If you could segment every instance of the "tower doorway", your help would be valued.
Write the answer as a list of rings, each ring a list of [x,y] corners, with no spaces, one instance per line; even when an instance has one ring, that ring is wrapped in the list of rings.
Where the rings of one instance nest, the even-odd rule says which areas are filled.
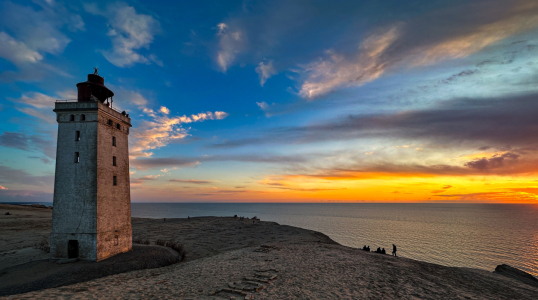
[[[68,258],[78,258],[79,254],[79,249],[78,240],[69,240],[68,243]]]

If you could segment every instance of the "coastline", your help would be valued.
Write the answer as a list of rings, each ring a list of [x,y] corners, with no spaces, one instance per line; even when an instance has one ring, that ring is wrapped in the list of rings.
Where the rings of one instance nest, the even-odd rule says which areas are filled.
[[[217,299],[225,296],[226,292],[213,293],[245,278],[251,278],[260,270],[275,270],[277,277],[257,292],[251,293],[255,299],[298,298],[423,298],[427,299],[446,298],[478,298],[499,299],[508,298],[531,299],[538,293],[538,289],[514,279],[483,270],[442,266],[400,257],[370,253],[338,244],[322,233],[290,226],[269,222],[216,217],[199,217],[188,219],[153,219],[133,218],[133,239],[141,240],[174,239],[183,243],[187,251],[185,262],[160,268],[135,271],[110,276],[68,286],[9,296],[6,298],[59,298],[76,296],[82,298],[114,297],[119,298],[147,298]],[[24,252],[46,232],[47,213],[38,208],[20,208],[17,213],[21,216],[14,222],[14,233],[3,236],[0,262],[4,262],[8,252]],[[0,205],[0,212],[4,212],[5,206]]]

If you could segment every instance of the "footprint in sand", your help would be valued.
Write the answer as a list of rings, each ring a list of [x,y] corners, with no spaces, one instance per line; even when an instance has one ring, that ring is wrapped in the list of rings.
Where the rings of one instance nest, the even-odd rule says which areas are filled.
[[[219,289],[208,294],[217,298],[218,299],[240,299],[249,300],[254,299],[254,293],[259,291],[266,287],[263,283],[269,284],[273,280],[278,277],[278,270],[274,269],[263,269],[259,270],[255,270],[254,276],[245,276],[243,280],[228,283],[227,287]]]

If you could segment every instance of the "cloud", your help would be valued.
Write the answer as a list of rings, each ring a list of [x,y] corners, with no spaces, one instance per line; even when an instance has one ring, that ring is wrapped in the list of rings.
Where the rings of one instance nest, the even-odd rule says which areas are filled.
[[[495,1],[494,5],[488,2],[478,2],[430,13],[405,23],[398,23],[387,28],[381,28],[363,40],[355,54],[351,55],[340,54],[333,50],[327,51],[326,57],[302,66],[302,69],[298,71],[304,79],[301,84],[299,94],[303,97],[310,99],[318,97],[340,88],[354,86],[359,86],[374,80],[387,73],[400,68],[410,68],[431,65],[446,60],[466,57],[509,37],[538,27],[538,3],[521,0],[510,2]],[[457,22],[457,27],[452,23]],[[466,13],[462,14],[463,9]]]
[[[302,84],[299,93],[302,96],[306,98],[313,98],[327,93],[339,87],[344,87],[354,85],[361,85],[376,79],[384,73],[387,66],[382,61],[382,56],[384,52],[400,35],[400,24],[381,32],[370,36],[359,47],[360,55],[350,61],[343,56],[332,51],[327,51],[328,59],[316,61],[306,65],[302,66],[303,70],[302,73],[307,77]]]
[[[156,168],[171,167],[192,167],[201,163],[195,160],[190,159],[174,158],[139,158],[130,161],[130,165],[138,170],[144,171],[150,169]]]
[[[503,167],[506,162],[513,162],[518,159],[520,155],[508,152],[501,155],[495,155],[490,158],[483,158],[474,160],[465,164],[467,167],[478,170],[483,171],[491,170],[491,169]]]
[[[478,147],[485,144],[490,146],[501,147],[509,146],[517,148],[521,148],[538,146],[538,140],[534,138],[538,133],[538,120],[534,115],[533,111],[538,110],[537,94],[529,94],[521,96],[468,99],[456,99],[440,102],[429,108],[404,111],[398,113],[342,116],[323,122],[318,122],[305,126],[273,128],[268,132],[257,137],[226,141],[209,146],[213,148],[227,148],[265,144],[309,143],[367,138],[384,139],[409,139],[414,141],[418,140],[437,145],[460,145],[465,144],[473,147]]]
[[[24,6],[7,1],[3,3],[2,9],[0,15],[0,21],[4,28],[11,32],[11,36],[5,32],[0,33],[0,40],[7,41],[6,47],[1,47],[3,53],[11,53],[4,57],[11,60],[14,64],[25,63],[34,63],[42,59],[44,53],[57,54],[61,53],[70,41],[68,37],[59,30],[66,25],[70,31],[76,31],[85,30],[84,23],[79,15],[71,13],[67,9],[60,5],[51,6],[37,2],[41,6],[41,10],[35,10],[30,6]],[[18,54],[10,51],[21,51]]]
[[[288,156],[269,155],[260,154],[258,155],[207,155],[196,157],[172,157],[154,158],[150,157],[133,159],[130,162],[131,166],[140,170],[146,170],[156,168],[188,167],[195,166],[201,163],[207,162],[228,161],[232,161],[254,163],[284,164],[289,165],[295,163],[305,162],[317,155],[313,154],[291,155]],[[163,173],[165,171],[168,169],[163,169]]]
[[[38,108],[53,108],[56,100],[57,100],[57,98],[49,96],[46,95],[41,93],[35,92],[34,92],[30,94],[30,96],[26,95],[26,94],[21,96],[21,98],[15,99],[11,101],[16,101]]]
[[[477,70],[466,70],[456,74],[452,75],[449,77],[441,81],[442,83],[446,83],[447,84],[452,82],[462,77],[465,77],[470,76],[477,73],[479,71]]]
[[[0,146],[19,149],[25,150],[29,150],[29,145],[28,140],[24,134],[13,132],[3,132],[0,136]]]
[[[143,121],[141,125],[132,130],[132,136],[130,154],[130,158],[145,157],[150,157],[153,153],[148,151],[166,146],[170,143],[183,139],[189,135],[187,129],[181,127],[181,125],[186,123],[201,122],[208,120],[221,120],[227,117],[228,113],[220,111],[195,114],[188,116],[187,115],[171,117],[166,112],[170,111],[165,107],[161,107],[161,109],[157,112],[147,108],[143,108],[144,113],[152,119],[149,121]]]
[[[53,202],[53,193],[42,192],[29,190],[24,190],[0,189],[0,202]]]
[[[5,147],[18,149],[28,151],[36,151],[43,152],[47,156],[54,159],[56,152],[56,145],[54,144],[54,140],[46,138],[40,135],[27,135],[23,133],[13,132],[4,131],[0,136],[0,146]]]
[[[94,4],[84,4],[84,8],[89,13],[106,17],[109,23],[109,30],[106,34],[111,38],[113,46],[112,50],[101,51],[105,58],[114,65],[120,67],[128,67],[138,63],[148,64],[152,61],[158,65],[162,66],[162,63],[155,54],[150,54],[146,56],[139,53],[142,48],[148,49],[153,40],[155,35],[161,32],[160,23],[150,15],[138,14],[134,7],[128,5],[122,2],[117,2],[107,6],[106,10],[102,11]]]
[[[56,118],[52,110],[54,107],[56,100],[60,98],[65,99],[66,97],[70,99],[76,98],[75,92],[68,90],[58,93],[59,96],[54,97],[46,95],[41,93],[35,92],[27,94],[23,94],[20,98],[9,98],[7,99],[18,104],[24,104],[32,107],[21,107],[21,105],[17,105],[16,108],[19,111],[23,113],[37,118],[49,124],[56,124]]]
[[[265,62],[260,62],[258,66],[255,70],[258,75],[259,75],[260,81],[260,85],[263,87],[268,78],[272,77],[272,76],[277,74],[276,70],[273,66],[273,62],[272,60],[265,64],[263,63]]]
[[[16,169],[0,165],[0,184],[12,184],[27,185],[52,187],[54,183],[54,175],[32,175],[25,171],[24,170]]]
[[[5,187],[0,185],[0,190],[7,190],[9,189]]]
[[[192,180],[194,179],[189,180],[173,179],[168,180],[171,182],[183,183],[198,184],[208,184],[213,183],[213,181],[199,180]]]
[[[263,102],[256,102],[256,103],[262,110],[266,110],[269,106],[266,102],[262,101]]]
[[[143,183],[145,181],[151,181],[155,180],[162,175],[148,175],[146,176],[145,176],[137,178],[131,178],[130,180],[130,184],[133,185],[139,185]]]
[[[436,190],[432,190],[431,193],[433,194],[437,194],[445,192],[448,189],[453,187],[451,185],[447,185],[445,186],[444,186],[440,189]]]
[[[40,1],[33,1],[37,5],[25,6],[6,1],[0,4],[0,57],[7,59],[18,67],[17,71],[8,70],[0,73],[0,80],[4,82],[17,81],[36,81],[41,79],[49,72],[64,76],[70,76],[66,72],[45,63],[47,54],[58,55],[62,53],[71,40],[62,32],[63,27],[72,32],[85,30],[84,23],[79,15],[72,13],[62,5],[58,4],[52,6]]]
[[[30,63],[34,63],[39,61],[43,59],[43,56],[36,51],[30,49],[22,42],[16,40],[4,32],[0,32],[0,56],[18,65],[19,64],[30,62]]]
[[[143,110],[148,104],[148,100],[139,92],[134,91],[126,89],[122,87],[116,87],[112,85],[109,87],[114,90],[115,95],[114,98],[122,100],[120,104],[122,107],[131,108],[131,106],[135,106],[138,109]],[[114,102],[114,105],[117,106],[116,102]],[[76,95],[75,98],[76,100]]]
[[[169,109],[163,106],[161,106],[160,111],[161,112],[165,114],[169,114],[170,113]]]
[[[481,202],[498,202],[507,203],[511,202],[518,203],[526,201],[533,203],[536,201],[536,196],[533,194],[522,194],[518,192],[508,192],[504,191],[502,192],[486,192],[472,193],[454,194],[434,195],[437,197],[452,198],[456,198],[457,201],[463,201],[469,203],[470,201]]]
[[[244,32],[238,28],[232,27],[228,24],[224,23],[220,23],[216,25],[218,30],[217,35],[219,39],[219,45],[216,60],[222,71],[226,72],[227,70],[235,60],[237,55],[244,49],[245,45],[245,40],[246,38]]]

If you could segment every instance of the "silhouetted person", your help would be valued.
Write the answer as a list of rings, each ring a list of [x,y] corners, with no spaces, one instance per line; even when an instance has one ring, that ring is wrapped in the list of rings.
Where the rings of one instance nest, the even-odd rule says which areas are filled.
[[[379,246],[376,251],[376,253],[381,253],[381,249]]]
[[[366,251],[366,245],[364,245],[362,249],[364,251]]]
[[[396,254],[397,248],[395,244],[393,244],[393,248],[392,255],[396,257],[397,255]]]
[[[367,247],[366,251],[370,252],[370,246],[367,246]]]
[[[386,250],[383,248],[382,247],[381,254],[386,254]]]

